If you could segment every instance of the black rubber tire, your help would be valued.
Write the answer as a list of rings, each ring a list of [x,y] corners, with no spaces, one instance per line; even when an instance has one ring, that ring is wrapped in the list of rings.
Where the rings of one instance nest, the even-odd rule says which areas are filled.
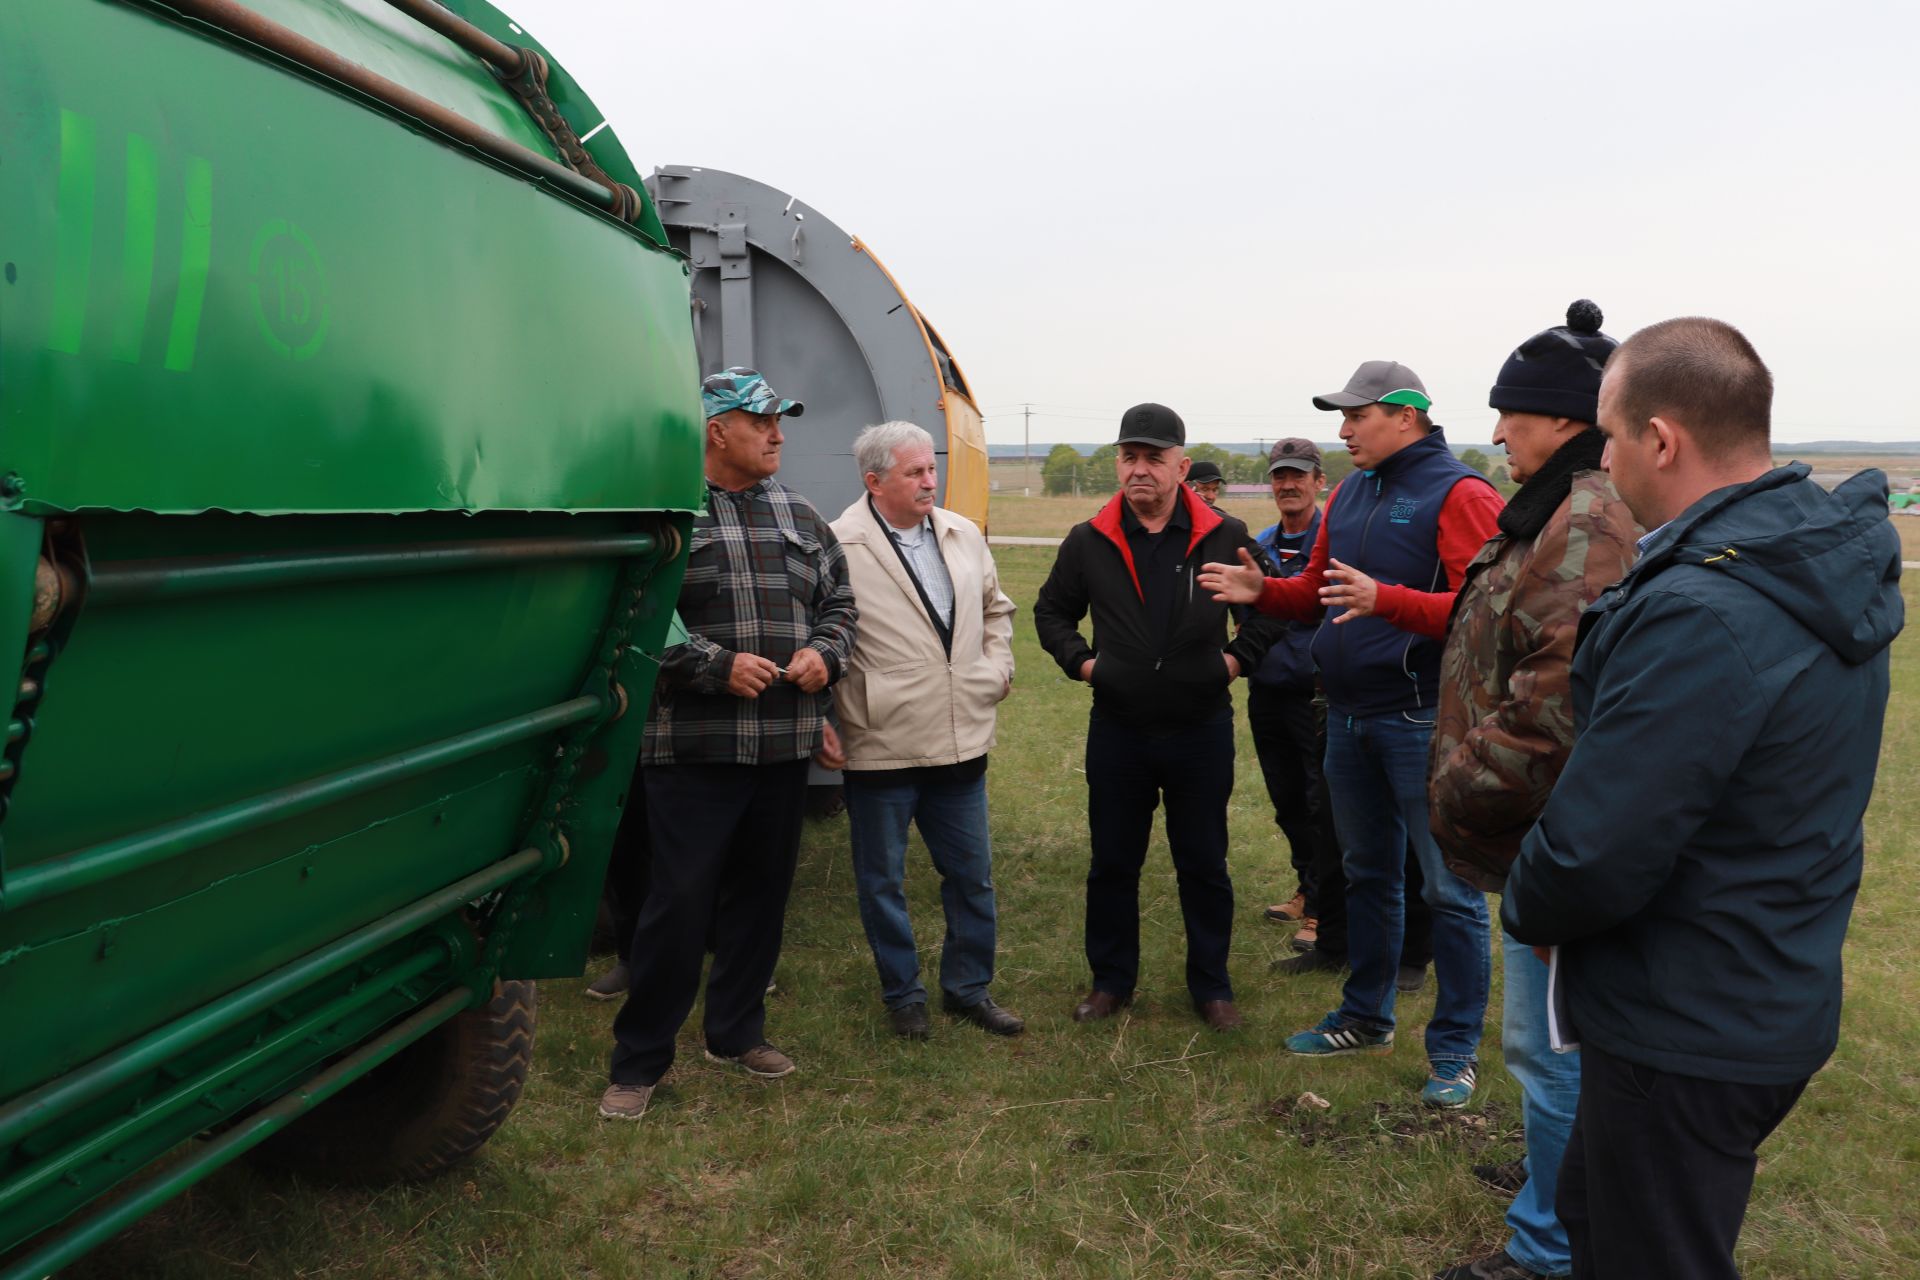
[[[438,1175],[473,1156],[504,1122],[523,1089],[532,1058],[537,1010],[536,984],[529,982],[501,982],[491,1002],[456,1016],[250,1153],[260,1167],[330,1181],[357,1182],[423,1179]]]

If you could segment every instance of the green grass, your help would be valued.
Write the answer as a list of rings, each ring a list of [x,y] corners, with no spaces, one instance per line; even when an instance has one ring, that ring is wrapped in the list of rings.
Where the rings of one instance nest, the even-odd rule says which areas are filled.
[[[691,1030],[651,1113],[637,1126],[596,1120],[611,1010],[584,998],[579,981],[546,983],[534,1076],[518,1111],[472,1166],[434,1183],[366,1192],[322,1189],[230,1167],[144,1220],[71,1271],[85,1277],[848,1277],[1413,1277],[1503,1242],[1502,1205],[1476,1188],[1465,1168],[1482,1148],[1503,1154],[1517,1138],[1517,1090],[1499,1067],[1496,988],[1481,1098],[1465,1117],[1424,1116],[1412,1103],[1424,1073],[1418,1038],[1432,995],[1405,999],[1399,1048],[1389,1057],[1312,1061],[1282,1056],[1279,1041],[1337,1002],[1333,978],[1271,979],[1268,960],[1285,953],[1286,931],[1260,920],[1261,905],[1292,890],[1243,723],[1231,825],[1239,917],[1231,966],[1249,1028],[1232,1038],[1206,1034],[1185,1003],[1178,904],[1163,842],[1156,842],[1143,887],[1143,992],[1129,1017],[1078,1027],[1067,1014],[1086,982],[1080,932],[1086,844],[1081,752],[1087,691],[1062,679],[1035,644],[1026,612],[1053,552],[1014,547],[997,553],[1009,591],[1023,606],[1016,633],[1020,670],[990,774],[1001,927],[999,999],[1030,1019],[1026,1037],[1004,1042],[939,1017],[930,1044],[902,1044],[887,1036],[847,868],[845,819],[814,825],[806,839],[768,1031],[802,1066],[785,1082],[759,1084],[704,1063]],[[1896,648],[1893,702],[1869,836],[1866,879],[1849,946],[1849,995],[1841,1050],[1766,1149],[1740,1254],[1751,1278],[1896,1276],[1920,1273],[1920,1219],[1911,1190],[1920,1156],[1920,993],[1911,940],[1920,935],[1920,748],[1912,712],[1920,677],[1914,640]],[[938,963],[937,881],[917,853],[908,884],[927,964]],[[1327,1112],[1292,1106],[1309,1089],[1333,1103]]]

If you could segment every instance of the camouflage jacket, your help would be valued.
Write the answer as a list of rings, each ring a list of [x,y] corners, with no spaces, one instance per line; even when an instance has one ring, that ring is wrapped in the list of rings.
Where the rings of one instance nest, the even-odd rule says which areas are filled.
[[[1635,558],[1638,528],[1604,471],[1582,470],[1572,476],[1570,490],[1531,538],[1504,531],[1488,541],[1467,569],[1452,614],[1441,667],[1438,717],[1430,748],[1430,822],[1450,869],[1483,890],[1498,892],[1526,834],[1542,811],[1571,750],[1574,733],[1569,671],[1580,616],[1588,604],[1625,575]]]

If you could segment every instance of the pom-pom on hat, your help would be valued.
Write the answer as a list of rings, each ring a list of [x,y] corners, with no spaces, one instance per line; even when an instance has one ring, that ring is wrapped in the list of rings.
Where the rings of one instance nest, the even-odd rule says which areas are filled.
[[[1489,395],[1489,405],[1498,411],[1542,414],[1593,423],[1597,415],[1597,396],[1604,365],[1619,342],[1600,331],[1604,318],[1600,308],[1591,300],[1581,299],[1568,306],[1565,325],[1547,329],[1526,340],[1507,358]]]

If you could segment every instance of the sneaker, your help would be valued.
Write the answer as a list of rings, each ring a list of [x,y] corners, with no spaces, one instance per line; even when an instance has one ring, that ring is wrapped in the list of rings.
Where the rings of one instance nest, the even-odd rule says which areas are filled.
[[[1303,952],[1312,950],[1318,943],[1317,918],[1307,917],[1302,921],[1302,925],[1292,938],[1291,944],[1295,950]]]
[[[1525,1156],[1497,1164],[1478,1164],[1471,1166],[1470,1171],[1473,1177],[1493,1192],[1510,1198],[1517,1196],[1528,1180]]]
[[[603,1001],[623,999],[628,995],[631,984],[630,970],[624,962],[617,962],[614,966],[585,988],[585,994],[590,998]]]
[[[1476,1065],[1473,1061],[1443,1060],[1431,1063],[1431,1074],[1421,1093],[1421,1101],[1427,1105],[1447,1109],[1464,1108],[1472,1099],[1476,1083]]]
[[[1395,981],[1396,990],[1401,993],[1414,993],[1419,991],[1425,986],[1427,978],[1427,968],[1403,965],[1398,968]]]
[[[930,1034],[930,1024],[925,1001],[917,1001],[888,1011],[889,1024],[894,1035],[900,1038],[912,1040],[927,1040]]]
[[[1434,1280],[1550,1280],[1546,1274],[1534,1271],[1515,1261],[1504,1248],[1486,1257],[1462,1263],[1435,1274]]]
[[[603,1094],[598,1105],[598,1113],[601,1118],[637,1120],[646,1114],[655,1085],[630,1085],[612,1084]]]
[[[1274,973],[1292,976],[1323,972],[1334,973],[1343,971],[1348,967],[1340,958],[1329,952],[1317,949],[1272,961],[1270,969]]]
[[[1286,903],[1267,906],[1264,915],[1267,920],[1283,923],[1292,923],[1301,921],[1306,917],[1304,892],[1297,892]]]
[[[781,1078],[795,1072],[796,1066],[789,1057],[768,1043],[763,1043],[738,1055],[729,1056],[716,1054],[709,1049],[704,1053],[708,1060],[718,1064],[738,1066],[757,1078],[768,1079]]]
[[[1394,1034],[1392,1029],[1377,1030],[1343,1022],[1337,1012],[1328,1014],[1316,1027],[1288,1036],[1284,1047],[1292,1054],[1303,1056],[1333,1056],[1357,1053],[1383,1054],[1391,1051]]]

